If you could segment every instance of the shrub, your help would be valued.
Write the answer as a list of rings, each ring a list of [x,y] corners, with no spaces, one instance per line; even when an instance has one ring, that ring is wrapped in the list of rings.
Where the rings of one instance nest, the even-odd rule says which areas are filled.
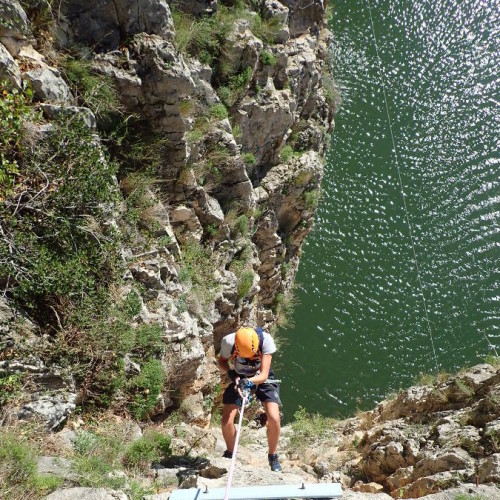
[[[222,102],[228,107],[233,106],[244,94],[246,89],[251,81],[253,74],[252,68],[248,66],[236,75],[230,76],[226,85],[220,86],[217,92]]]
[[[320,195],[320,194],[319,190],[311,190],[313,191],[308,191],[304,192],[303,197],[305,204],[306,208],[310,210],[311,210],[317,207],[319,201]]]
[[[294,420],[292,423],[292,435],[290,439],[290,445],[293,450],[293,448],[304,449],[309,444],[318,438],[325,439],[325,434],[332,428],[335,423],[335,419],[324,417],[318,413],[312,414],[308,413],[306,409],[300,406],[299,408],[294,414]]]
[[[288,145],[285,145],[282,149],[280,153],[280,157],[283,162],[287,163],[293,156],[294,151],[293,150],[292,146]]]
[[[68,57],[62,61],[63,73],[72,86],[72,90],[76,95],[81,105],[88,107],[95,115],[101,126],[108,126],[115,121],[117,117],[123,114],[123,108],[120,102],[118,93],[112,79],[108,76],[99,74],[94,71],[89,61]]]
[[[272,53],[267,51],[263,51],[260,55],[260,59],[263,65],[270,66],[274,66],[276,65],[278,60],[276,56]]]
[[[219,103],[214,105],[210,108],[210,115],[214,118],[218,120],[222,120],[228,117],[228,113],[226,108],[223,104]]]
[[[176,35],[175,36],[175,42],[179,51],[197,58],[203,63],[214,66],[227,39],[227,36],[238,16],[238,11],[235,9],[230,9],[220,4],[215,14],[208,16],[204,16],[197,18],[173,8],[172,13]]]
[[[236,219],[234,228],[237,232],[243,236],[247,236],[248,234],[249,221],[248,218],[246,214],[242,214]]]
[[[141,372],[130,380],[128,385],[130,390],[135,393],[133,397],[131,408],[132,414],[137,418],[142,419],[155,407],[158,401],[158,397],[161,393],[165,379],[165,373],[160,361],[154,359],[145,363],[141,368]]]
[[[253,153],[244,153],[243,155],[243,159],[246,164],[251,165],[255,165],[256,163],[256,159]]]
[[[290,328],[294,326],[294,321],[293,317],[296,305],[298,304],[298,299],[293,288],[286,293],[281,293],[277,294],[275,301],[276,326],[280,328]]]
[[[187,284],[191,286],[191,300],[197,300],[204,309],[211,304],[220,287],[219,283],[214,276],[214,264],[211,250],[194,241],[189,241],[183,245],[182,252],[182,265],[179,278]],[[181,300],[178,305],[183,306]],[[185,299],[183,304],[187,306]]]
[[[14,399],[21,393],[23,385],[22,383],[24,375],[22,374],[13,374],[7,375],[0,375],[0,408],[4,407],[8,402]]]
[[[3,201],[10,192],[20,171],[20,163],[26,151],[24,140],[26,133],[25,127],[26,123],[37,117],[30,106],[33,96],[32,91],[28,88],[21,92],[14,89],[10,91],[2,84],[0,87],[0,201]]]
[[[253,284],[254,279],[255,275],[253,270],[245,270],[238,279],[237,288],[237,294],[239,299],[243,298],[247,296]]]
[[[157,431],[151,431],[146,433],[139,439],[128,446],[124,455],[123,462],[127,467],[132,468],[149,469],[152,463],[157,463],[167,458],[171,455],[171,441],[170,436],[165,435]]]
[[[118,265],[118,256],[114,231],[106,224],[108,217],[106,213],[118,199],[114,178],[117,167],[94,142],[92,131],[77,117],[52,122],[53,131],[31,149],[20,147],[15,159],[20,171],[9,189],[0,191],[3,199],[0,209],[0,215],[3,221],[3,233],[0,242],[0,276],[16,276],[16,283],[10,282],[15,297],[32,312],[39,311],[45,322],[47,309],[61,302],[78,298],[99,286],[115,279]],[[18,121],[7,121],[7,135],[16,130]],[[14,99],[18,110],[24,107],[26,101]],[[6,110],[1,107],[0,113]]]
[[[252,16],[250,29],[255,36],[259,38],[263,41],[272,45],[275,41],[276,37],[283,27],[281,20],[275,17],[272,17],[268,19],[263,19],[259,13],[255,14],[257,15]]]
[[[12,429],[6,428],[0,430],[0,497],[8,499],[27,498],[38,498],[46,495],[58,487],[62,484],[62,480],[51,475],[45,476],[38,475],[36,462],[37,454],[35,449],[21,433],[12,431]]]

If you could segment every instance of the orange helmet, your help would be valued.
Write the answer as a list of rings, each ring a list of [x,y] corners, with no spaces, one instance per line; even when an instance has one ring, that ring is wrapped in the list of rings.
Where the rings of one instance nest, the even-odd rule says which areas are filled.
[[[235,345],[234,354],[237,356],[250,359],[258,356],[259,352],[259,337],[256,331],[253,328],[245,327],[240,329],[236,332],[235,341]]]

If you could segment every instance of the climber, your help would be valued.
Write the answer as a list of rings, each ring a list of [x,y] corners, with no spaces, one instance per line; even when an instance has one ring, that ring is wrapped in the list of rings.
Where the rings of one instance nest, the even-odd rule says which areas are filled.
[[[233,382],[226,388],[223,397],[222,433],[227,447],[222,457],[232,458],[236,434],[234,419],[241,402],[237,387],[249,388],[255,391],[255,395],[265,408],[268,423],[267,430],[267,436],[269,449],[268,460],[272,471],[281,472],[281,466],[277,454],[277,448],[280,432],[280,409],[279,384],[265,381],[274,379],[274,374],[271,367],[272,354],[277,350],[273,339],[270,334],[263,332],[261,328],[256,329],[245,327],[239,329],[234,333],[227,335],[223,338],[219,355],[219,366],[222,373],[227,373]],[[228,364],[231,360],[233,367]]]

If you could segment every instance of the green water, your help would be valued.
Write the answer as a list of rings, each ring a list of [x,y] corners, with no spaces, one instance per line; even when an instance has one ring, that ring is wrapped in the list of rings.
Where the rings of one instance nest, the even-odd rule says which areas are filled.
[[[442,0],[371,0],[375,31],[379,46],[383,73],[379,73],[367,0],[333,0],[334,16],[329,26],[335,35],[331,53],[343,99],[325,172],[322,199],[317,212],[315,229],[306,242],[297,279],[302,284],[295,316],[295,326],[282,334],[284,342],[277,360],[278,376],[283,379],[282,396],[288,419],[299,405],[329,415],[347,415],[359,406],[368,407],[388,393],[411,384],[417,374],[442,369],[451,370],[480,361],[492,350],[487,341],[500,350],[500,159],[499,155],[500,107],[500,2],[491,0],[446,1]],[[385,85],[399,164],[422,282],[419,286],[382,90],[382,81]],[[430,328],[427,324],[422,292],[427,305]]]

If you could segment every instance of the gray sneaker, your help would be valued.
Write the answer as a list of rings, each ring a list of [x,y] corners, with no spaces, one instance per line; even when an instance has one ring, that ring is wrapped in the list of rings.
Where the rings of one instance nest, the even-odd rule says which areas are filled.
[[[282,472],[282,469],[277,454],[268,454],[268,459],[271,470],[275,472]]]

